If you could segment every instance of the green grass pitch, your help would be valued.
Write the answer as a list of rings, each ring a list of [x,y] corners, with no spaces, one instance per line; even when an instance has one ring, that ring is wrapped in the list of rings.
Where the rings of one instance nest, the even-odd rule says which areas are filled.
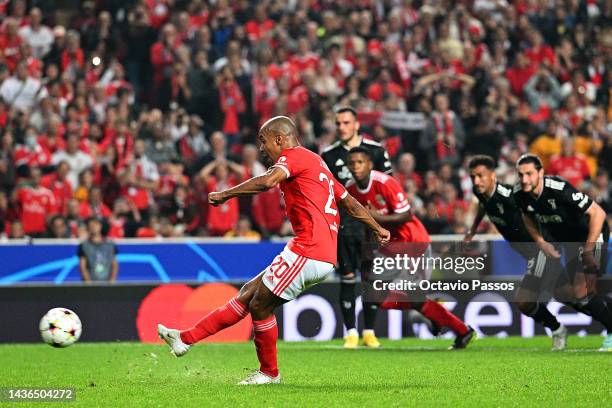
[[[279,347],[279,363],[285,384],[253,387],[242,387],[234,385],[258,365],[253,344],[199,344],[181,359],[171,356],[165,346],[134,343],[80,343],[65,349],[55,349],[46,345],[0,345],[1,387],[76,387],[76,401],[67,404],[49,403],[22,403],[13,406],[126,407],[175,407],[242,406],[283,407],[307,406],[328,407],[340,406],[385,407],[495,407],[581,407],[612,406],[612,353],[598,353],[602,337],[570,337],[568,350],[560,353],[549,352],[550,339],[545,337],[500,339],[488,338],[477,340],[467,350],[447,351],[450,340],[382,340],[383,348],[376,350],[343,350],[339,341],[325,342],[281,343]],[[12,404],[0,403],[0,408]]]

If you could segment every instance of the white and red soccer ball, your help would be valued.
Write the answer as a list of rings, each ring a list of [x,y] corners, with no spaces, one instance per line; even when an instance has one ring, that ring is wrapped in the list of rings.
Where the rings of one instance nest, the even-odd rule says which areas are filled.
[[[77,314],[70,309],[58,307],[50,310],[41,318],[39,326],[41,336],[44,342],[54,347],[67,347],[75,343],[80,338],[82,331],[82,324]]]

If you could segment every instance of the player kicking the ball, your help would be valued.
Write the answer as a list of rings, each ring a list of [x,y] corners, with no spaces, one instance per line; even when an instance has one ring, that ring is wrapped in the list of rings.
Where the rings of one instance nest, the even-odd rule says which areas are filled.
[[[279,184],[284,196],[287,214],[296,235],[268,268],[242,287],[238,295],[223,306],[211,312],[190,329],[181,331],[158,325],[159,336],[171,346],[171,351],[178,357],[187,353],[191,345],[203,339],[237,323],[250,314],[253,320],[255,345],[260,367],[239,384],[248,385],[280,383],[281,379],[277,364],[277,343],[278,333],[274,309],[295,298],[307,288],[324,280],[334,269],[336,261],[338,224],[338,203],[350,214],[368,227],[378,242],[382,244],[389,242],[390,233],[379,225],[371,216],[335,179],[319,156],[299,145],[295,124],[290,118],[279,116],[266,121],[260,130],[258,136],[261,154],[273,164],[265,174],[250,179],[230,189],[209,193],[209,204],[219,205],[234,197],[253,195],[267,190]]]
[[[362,147],[354,147],[349,151],[348,166],[354,181],[347,183],[347,190],[363,205],[368,207],[373,218],[390,229],[392,243],[381,250],[391,257],[398,253],[403,253],[413,257],[419,257],[428,251],[431,240],[423,224],[412,214],[407,197],[400,185],[394,178],[381,172],[373,170],[373,164],[369,150]],[[461,349],[466,347],[475,335],[475,331],[437,302],[426,298],[422,294],[416,293],[407,294],[399,291],[390,291],[379,307],[383,309],[412,309],[417,311],[432,322],[437,328],[448,327],[456,334],[456,339],[450,349]],[[367,261],[362,268],[363,271],[372,271],[372,261]],[[426,278],[420,270],[412,276],[418,279]],[[375,294],[370,293],[373,298]]]

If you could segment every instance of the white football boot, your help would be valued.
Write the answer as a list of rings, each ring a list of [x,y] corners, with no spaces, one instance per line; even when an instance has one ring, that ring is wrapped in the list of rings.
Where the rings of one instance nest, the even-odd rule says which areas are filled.
[[[185,344],[181,339],[179,331],[174,329],[169,329],[162,325],[163,324],[158,324],[158,333],[159,337],[163,340],[169,345],[171,349],[171,353],[175,355],[176,357],[180,357],[184,355],[189,351],[190,345]]]
[[[612,352],[612,334],[607,334],[607,335],[604,340],[602,347],[599,350],[599,351],[604,352]]]
[[[261,372],[261,371],[257,370],[250,374],[242,381],[237,384],[240,385],[252,385],[275,384],[281,384],[281,378],[280,373],[276,377],[272,377]]]
[[[567,342],[568,331],[565,326],[561,325],[558,329],[552,332],[552,338],[553,342],[552,351],[561,351],[566,348]]]

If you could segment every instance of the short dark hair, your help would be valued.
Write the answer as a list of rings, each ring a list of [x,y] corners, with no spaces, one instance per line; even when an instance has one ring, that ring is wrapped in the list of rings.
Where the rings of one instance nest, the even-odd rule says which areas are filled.
[[[357,117],[357,112],[353,107],[347,106],[343,106],[339,108],[335,111],[336,116],[337,115],[343,113],[350,112],[356,119]]]
[[[471,158],[471,159],[468,164],[468,168],[471,170],[479,166],[484,166],[489,170],[494,170],[495,168],[495,161],[491,156],[485,155],[476,155]]]
[[[526,153],[519,157],[519,158],[516,165],[517,167],[521,165],[526,164],[532,163],[538,171],[542,169],[543,167],[541,159],[536,155],[530,153]]]
[[[350,149],[348,153],[350,155],[360,153],[364,154],[370,161],[372,161],[372,157],[370,152],[369,149],[368,149],[364,147],[358,146]]]

